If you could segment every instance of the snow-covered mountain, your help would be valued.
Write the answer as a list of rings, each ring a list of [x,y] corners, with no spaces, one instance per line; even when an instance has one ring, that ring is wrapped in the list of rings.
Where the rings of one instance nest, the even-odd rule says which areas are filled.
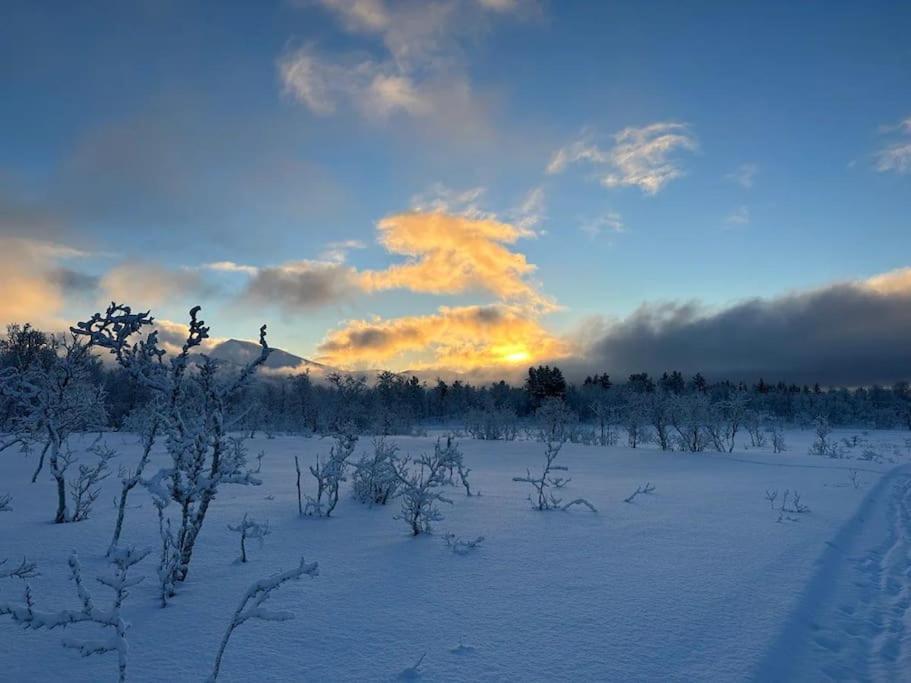
[[[323,376],[334,371],[334,368],[309,360],[278,348],[273,348],[265,364],[266,369],[277,371],[287,371],[304,372],[309,370],[311,374]],[[227,363],[238,365],[244,365],[255,359],[260,354],[260,345],[254,342],[234,339],[230,339],[216,345],[208,354],[212,358]]]

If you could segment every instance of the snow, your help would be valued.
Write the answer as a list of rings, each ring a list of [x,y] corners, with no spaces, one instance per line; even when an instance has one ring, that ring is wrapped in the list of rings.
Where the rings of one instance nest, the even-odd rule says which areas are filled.
[[[738,446],[733,454],[662,452],[653,449],[564,445],[557,461],[568,469],[567,499],[586,498],[599,510],[533,511],[527,499],[529,487],[511,479],[544,465],[543,443],[459,440],[475,496],[466,497],[461,486],[449,488],[434,535],[413,536],[396,516],[400,504],[368,507],[353,500],[347,483],[332,518],[299,518],[293,457],[307,465],[329,452],[332,439],[281,437],[248,441],[249,453],[265,450],[259,487],[227,486],[219,490],[199,539],[189,576],[167,608],[160,608],[156,570],[159,538],[156,511],[145,488],[132,491],[122,540],[153,551],[130,575],[147,579],[132,588],[123,608],[130,651],[130,681],[205,680],[235,609],[252,583],[298,567],[301,557],[319,563],[319,577],[286,584],[270,598],[270,609],[295,615],[287,622],[250,621],[233,634],[221,667],[220,681],[349,680],[666,680],[899,679],[911,666],[911,576],[911,474],[907,432],[870,432],[871,448],[886,459],[880,463],[806,455],[813,433],[787,431],[787,453]],[[86,582],[111,573],[104,557],[116,514],[117,477],[108,478],[90,519],[76,524],[52,524],[56,491],[49,477],[28,483],[35,463],[10,450],[0,455],[0,492],[13,495],[12,511],[0,513],[0,557],[15,566],[24,555],[37,562],[41,576],[29,580],[39,610],[79,609],[66,561],[77,551]],[[61,646],[61,637],[89,640],[104,635],[86,624],[49,631],[24,631],[8,617],[0,617],[0,678],[25,681],[95,681],[116,679],[116,663],[107,657],[83,658]],[[246,514],[269,524],[271,534],[238,565],[238,538],[226,528]],[[781,521],[764,496],[767,489],[796,490],[811,511]],[[107,434],[104,439],[119,452],[111,467],[134,467],[142,449],[133,435]],[[431,453],[437,435],[392,438],[403,456]],[[25,582],[1,578],[0,602],[20,603]],[[462,539],[485,538],[469,553],[454,553],[444,541],[449,532]],[[353,459],[373,450],[369,438],[360,438]],[[91,446],[95,434],[75,439],[77,450]],[[164,452],[156,447],[151,468],[166,464]],[[623,502],[647,481],[656,489]],[[835,438],[860,434],[859,430],[835,430]],[[302,478],[305,493],[312,493],[313,478]],[[856,489],[849,471],[858,470]]]

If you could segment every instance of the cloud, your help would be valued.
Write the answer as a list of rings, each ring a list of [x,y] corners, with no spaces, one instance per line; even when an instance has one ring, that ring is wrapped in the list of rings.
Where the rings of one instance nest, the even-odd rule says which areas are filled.
[[[753,187],[755,178],[759,171],[758,165],[751,163],[742,164],[734,171],[725,175],[725,179],[736,183],[745,189],[749,189]]]
[[[654,195],[675,179],[685,174],[675,156],[678,151],[694,151],[699,147],[686,124],[675,122],[659,122],[640,127],[629,127],[613,134],[613,145],[608,149],[603,149],[594,142],[590,132],[584,133],[582,138],[565,146],[554,153],[546,169],[547,174],[561,173],[571,164],[584,162],[603,168],[598,175],[599,183],[608,188],[628,186],[640,188],[645,194]]]
[[[911,116],[896,125],[882,128],[883,132],[894,134],[895,140],[876,152],[874,156],[874,168],[880,172],[892,172],[900,174],[905,174],[911,172]]]
[[[567,344],[548,333],[528,311],[519,307],[496,304],[488,306],[442,307],[433,315],[403,317],[390,320],[352,321],[328,335],[318,348],[320,361],[339,367],[374,367],[390,363],[416,370],[429,368],[463,371],[492,366],[525,365],[541,358],[560,358],[570,352]]]
[[[275,305],[286,311],[292,312],[317,308],[344,300],[352,296],[357,288],[355,270],[339,262],[325,261],[296,261],[277,266],[258,268],[247,284],[242,295],[244,301],[262,305]]]
[[[88,256],[83,251],[58,243],[7,236],[0,236],[0,272],[2,272],[3,294],[0,298],[0,324],[32,322],[36,326],[51,330],[64,329],[65,323],[60,316],[68,296],[78,293],[73,285],[86,285],[91,278],[65,266],[65,261]]]
[[[518,207],[511,212],[517,225],[522,228],[528,230],[532,230],[546,218],[545,208],[546,206],[545,195],[543,187],[538,186],[530,190],[524,197]]]
[[[750,221],[750,211],[748,206],[741,205],[725,217],[725,223],[732,226],[748,225]]]
[[[454,294],[481,288],[506,301],[520,303],[551,311],[556,305],[527,280],[535,268],[522,254],[504,247],[532,234],[518,226],[485,218],[474,219],[463,216],[440,213],[411,212],[389,216],[378,223],[379,241],[390,253],[408,256],[406,263],[393,265],[384,270],[360,272],[359,281],[366,291],[397,289],[440,294]]]
[[[134,261],[128,261],[111,268],[101,277],[98,287],[103,294],[102,299],[106,301],[128,302],[133,308],[151,309],[178,299],[210,296],[215,290],[200,277],[199,271],[188,269],[172,269],[156,264]]]
[[[782,380],[803,383],[819,382],[832,385],[865,385],[911,379],[911,269],[903,269],[862,281],[840,283],[809,291],[765,299],[750,299],[713,312],[693,302],[644,305],[626,319],[603,323],[604,328],[576,363],[579,372],[600,369],[621,376],[642,370],[655,373],[675,368],[689,374],[700,372],[713,378]]]
[[[611,211],[593,220],[584,221],[579,229],[593,239],[607,231],[616,233],[623,232],[625,228],[621,214],[615,211]]]
[[[504,0],[477,2],[470,0],[427,0],[420,2],[369,0],[318,0],[317,4],[334,17],[345,32],[369,39],[371,56],[323,53],[311,44],[286,51],[276,63],[284,92],[318,115],[327,116],[336,113],[344,104],[368,119],[383,120],[399,114],[414,118],[434,119],[438,123],[451,125],[477,118],[463,45],[485,31],[489,15],[517,14],[533,3]]]

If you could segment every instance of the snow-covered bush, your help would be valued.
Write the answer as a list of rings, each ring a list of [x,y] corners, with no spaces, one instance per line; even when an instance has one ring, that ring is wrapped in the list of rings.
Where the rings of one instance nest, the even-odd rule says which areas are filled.
[[[708,421],[710,406],[706,395],[698,394],[682,395],[674,397],[671,413],[671,422],[677,434],[677,439],[680,450],[695,452],[703,451],[710,442],[710,437],[706,425]]]
[[[399,495],[401,499],[401,512],[394,517],[405,522],[414,536],[431,532],[433,523],[443,519],[437,503],[452,504],[452,501],[441,493],[440,489],[450,483],[451,478],[448,472],[448,460],[438,443],[432,455],[422,455],[418,460],[413,462],[407,457],[399,459],[396,470],[399,481]]]
[[[180,560],[174,571],[173,584],[186,579],[195,546],[211,504],[223,484],[255,485],[260,483],[249,470],[242,449],[232,448],[227,434],[243,415],[231,415],[257,369],[266,361],[271,350],[266,342],[266,325],[259,329],[260,354],[237,373],[230,376],[220,373],[217,362],[201,353],[198,360],[192,359],[192,352],[209,337],[209,329],[198,316],[200,306],[191,309],[187,335],[180,351],[164,362],[165,350],[159,347],[157,331],[150,332],[144,339],[134,339],[155,322],[148,312],[134,313],[129,306],[112,303],[103,314],[95,313],[90,319],[71,328],[72,334],[87,337],[90,346],[108,349],[142,386],[161,401],[163,426],[170,465],[142,483],[161,501],[172,501],[181,508],[180,523],[174,540]]]
[[[544,399],[535,413],[535,418],[539,429],[538,440],[544,442],[564,442],[568,440],[570,426],[576,422],[577,416],[567,406],[563,399],[551,397]]]
[[[564,504],[561,498],[556,497],[554,492],[566,486],[570,480],[554,473],[567,471],[568,467],[554,463],[563,445],[563,440],[546,441],[545,452],[545,463],[540,476],[532,476],[530,470],[526,470],[526,477],[513,477],[513,481],[530,484],[534,492],[527,497],[533,508],[541,511],[558,509],[566,510],[575,505],[582,505],[589,508],[593,512],[597,512],[596,508],[587,500],[580,498]]]
[[[245,513],[241,521],[234,525],[228,525],[228,529],[240,535],[240,555],[238,559],[241,563],[247,563],[246,542],[249,539],[257,540],[262,544],[266,536],[271,533],[268,522],[261,523],[250,517]]]
[[[234,631],[250,619],[274,622],[292,620],[294,615],[285,611],[273,611],[263,606],[273,592],[289,581],[296,581],[306,575],[312,577],[319,576],[318,563],[306,563],[302,557],[297,568],[258,581],[251,585],[242,598],[231,619],[220,643],[216,656],[212,672],[208,680],[213,683],[219,675],[223,657],[230,639]]]
[[[477,409],[469,411],[465,418],[466,429],[472,438],[480,440],[514,440],[518,434],[517,418],[515,412],[507,408],[497,408],[491,407],[487,409]]]
[[[663,390],[648,394],[642,405],[647,423],[651,426],[654,440],[661,450],[669,450],[671,446],[670,428],[672,421],[672,403],[668,395]]]
[[[11,503],[13,499],[11,495],[7,494],[2,494],[0,497],[0,512],[7,512],[12,511]]]
[[[68,496],[67,468],[75,463],[75,458],[69,446],[69,438],[73,433],[102,425],[105,417],[104,410],[103,389],[92,380],[97,364],[91,353],[90,347],[75,336],[69,337],[51,337],[47,349],[41,360],[19,367],[6,368],[0,377],[0,391],[11,405],[13,414],[9,426],[12,433],[11,443],[21,443],[27,448],[34,444],[43,444],[38,466],[33,477],[34,482],[45,464],[45,455],[56,484],[57,504],[54,522],[59,523],[75,521],[68,510]]]
[[[841,457],[842,453],[839,444],[836,440],[830,440],[831,428],[828,419],[823,416],[817,416],[814,421],[814,426],[816,437],[809,450],[809,454],[825,456],[833,458]]]
[[[107,463],[117,454],[104,444],[96,443],[89,450],[98,457],[96,463],[92,466],[82,464],[78,465],[78,476],[75,480],[71,480],[68,485],[73,505],[70,521],[77,522],[87,519],[94,504],[101,492],[100,483],[111,474]]]
[[[733,452],[736,442],[736,436],[744,422],[746,409],[746,398],[740,393],[727,399],[716,402],[708,409],[706,417],[706,429],[715,449],[720,452]]]
[[[650,437],[647,425],[647,420],[642,406],[640,402],[636,401],[628,404],[623,412],[623,426],[627,434],[627,442],[629,447],[636,448],[641,444],[646,443]]]
[[[8,566],[8,559],[0,560],[0,579],[5,578],[17,578],[22,580],[38,576],[37,567],[36,563],[25,558],[16,566]],[[2,614],[2,608],[0,608],[0,614]]]
[[[771,420],[766,430],[770,436],[774,453],[783,453],[786,449],[786,445],[784,437],[784,431],[782,426],[778,420]]]
[[[96,607],[94,597],[85,586],[78,557],[75,551],[69,558],[70,571],[81,606],[78,610],[63,610],[52,612],[39,611],[35,609],[35,603],[30,587],[26,586],[24,605],[0,604],[0,614],[9,614],[13,620],[28,629],[33,629],[65,627],[71,624],[88,622],[112,631],[107,637],[99,639],[63,638],[64,647],[75,649],[83,656],[110,653],[116,653],[118,657],[118,679],[121,683],[126,680],[129,648],[126,637],[129,625],[122,616],[122,607],[130,589],[142,581],[144,577],[132,578],[128,576],[130,569],[146,557],[149,551],[138,551],[133,548],[117,548],[110,555],[112,574],[98,577],[98,582],[114,591],[111,607],[105,610]]]
[[[379,437],[373,441],[373,454],[363,456],[354,466],[354,471],[352,477],[352,490],[354,498],[361,503],[384,505],[395,496],[399,483],[396,473],[396,463],[398,448],[395,444],[387,441],[385,437]]]
[[[435,454],[442,461],[443,465],[449,471],[449,483],[455,486],[455,475],[458,475],[459,481],[464,488],[468,497],[472,496],[470,485],[468,479],[468,475],[471,470],[465,466],[463,454],[451,435],[447,435],[444,447],[439,437],[435,444]]]
[[[757,411],[752,409],[748,409],[744,412],[743,425],[750,437],[751,447],[761,447],[765,446],[767,441],[766,434],[763,430],[764,424],[763,416]]]
[[[638,495],[647,495],[653,493],[656,487],[649,482],[645,482],[647,483],[643,486],[638,486],[636,490],[628,497],[623,500],[627,503],[632,503]]]
[[[485,539],[484,536],[478,536],[473,539],[464,539],[453,533],[448,533],[443,536],[444,543],[454,554],[461,555],[466,555],[477,549]]]
[[[338,502],[340,484],[346,480],[346,475],[349,459],[353,454],[358,438],[351,423],[347,423],[335,436],[336,443],[330,449],[329,457],[321,462],[318,455],[315,465],[309,467],[310,473],[317,481],[317,492],[316,497],[307,496],[307,503],[303,511],[303,515],[323,517],[330,517]]]

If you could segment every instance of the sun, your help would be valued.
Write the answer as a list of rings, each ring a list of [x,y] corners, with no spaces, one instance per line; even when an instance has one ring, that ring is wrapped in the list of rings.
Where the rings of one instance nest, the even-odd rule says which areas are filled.
[[[530,355],[528,351],[524,350],[518,350],[520,351],[511,352],[503,355],[502,358],[505,362],[510,363],[517,363],[525,361],[529,359]]]

